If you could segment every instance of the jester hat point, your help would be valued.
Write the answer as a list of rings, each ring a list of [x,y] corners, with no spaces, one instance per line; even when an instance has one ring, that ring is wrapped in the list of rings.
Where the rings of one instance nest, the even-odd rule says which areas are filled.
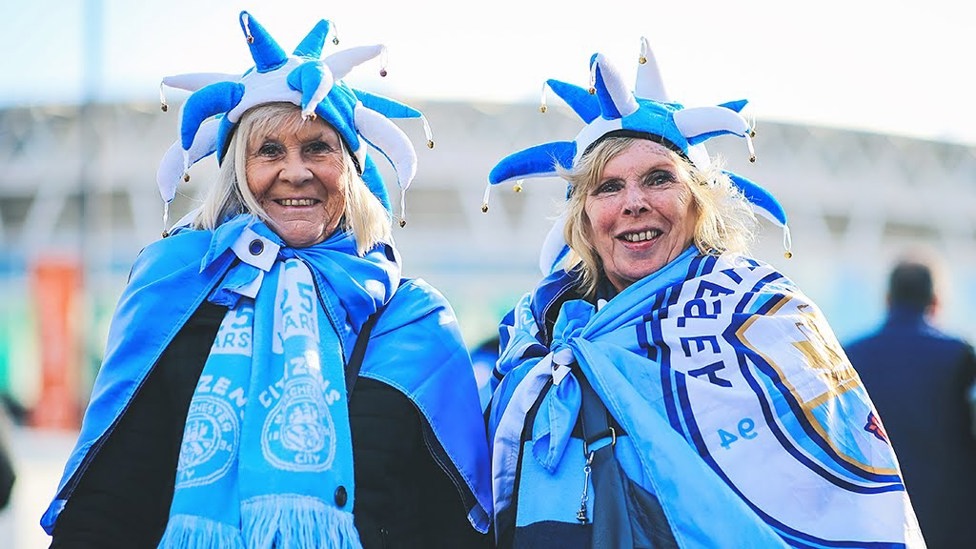
[[[597,53],[590,57],[590,85],[588,89],[554,79],[546,80],[540,112],[546,112],[545,93],[546,86],[562,99],[586,124],[573,140],[540,144],[508,155],[498,162],[489,175],[481,211],[487,211],[490,186],[515,181],[515,189],[520,191],[522,179],[559,176],[558,169],[570,169],[599,141],[608,136],[629,136],[649,139],[660,143],[682,155],[700,169],[706,169],[711,161],[703,142],[720,135],[733,135],[746,139],[751,162],[756,160],[752,144],[753,127],[740,113],[746,104],[745,99],[712,106],[686,108],[668,97],[658,66],[646,39],[642,37],[636,84],[633,91],[626,85],[620,73],[605,55]],[[783,229],[785,246],[789,257],[790,240],[785,211],[772,194],[755,183],[735,173],[724,171],[734,185],[741,190],[756,212]],[[564,255],[560,223],[556,224],[545,245],[540,266],[546,274],[551,270],[553,258]]]
[[[227,152],[231,137],[242,115],[252,107],[275,102],[288,102],[300,106],[303,119],[321,117],[335,129],[349,149],[359,172],[371,190],[389,210],[390,204],[382,178],[367,149],[367,144],[380,152],[394,168],[401,197],[401,227],[404,207],[404,194],[416,174],[417,158],[413,145],[401,129],[392,122],[390,118],[420,118],[423,122],[429,148],[433,146],[426,118],[417,110],[391,99],[351,87],[341,80],[355,67],[378,56],[385,57],[386,49],[383,45],[358,46],[335,52],[320,59],[332,26],[328,20],[319,20],[291,55],[287,55],[261,24],[246,11],[241,11],[238,20],[255,65],[242,74],[208,73],[192,73],[164,77],[160,87],[162,110],[168,110],[163,91],[164,86],[192,92],[181,108],[180,137],[165,154],[157,172],[157,183],[166,207],[174,199],[179,181],[187,181],[189,167],[214,152],[219,165]],[[387,76],[384,65],[379,75]],[[339,44],[333,33],[333,44]]]

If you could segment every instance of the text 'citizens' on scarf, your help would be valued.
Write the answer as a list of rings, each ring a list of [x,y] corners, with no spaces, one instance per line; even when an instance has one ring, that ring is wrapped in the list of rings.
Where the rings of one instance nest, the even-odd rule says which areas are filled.
[[[241,261],[231,269],[209,299],[228,308],[192,398],[184,429],[171,516],[160,547],[357,547],[361,544],[353,522],[354,471],[344,372],[345,356],[350,351],[343,335],[357,332],[366,318],[392,296],[400,268],[381,252],[357,257],[354,238],[343,232],[314,247],[289,250],[265,226],[241,221],[228,223],[217,230],[213,240],[236,237],[231,247]]]

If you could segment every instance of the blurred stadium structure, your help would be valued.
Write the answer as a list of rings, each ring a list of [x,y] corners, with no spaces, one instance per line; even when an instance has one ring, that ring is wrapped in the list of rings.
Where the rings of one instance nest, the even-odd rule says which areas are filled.
[[[0,303],[0,390],[32,409],[43,397],[44,375],[43,356],[56,346],[75,370],[68,383],[47,397],[74,396],[79,404],[87,401],[90,382],[98,366],[110,315],[135,257],[141,248],[161,235],[163,208],[154,179],[159,158],[177,136],[178,104],[163,113],[156,104],[91,104],[83,106],[42,106],[0,109]],[[774,192],[787,210],[793,235],[793,259],[784,259],[781,233],[766,224],[755,255],[781,267],[820,304],[841,340],[881,320],[885,271],[892,257],[908,246],[927,245],[946,258],[949,289],[943,325],[974,338],[976,327],[967,313],[976,307],[976,147],[964,145],[759,120],[756,164],[750,164],[741,141],[711,140],[710,151],[724,156],[728,165]],[[538,276],[536,254],[566,188],[558,179],[526,181],[520,194],[509,186],[492,189],[490,212],[482,214],[481,203],[488,171],[499,158],[519,148],[575,135],[581,124],[569,110],[552,105],[543,116],[536,106],[409,101],[427,115],[434,133],[435,149],[425,148],[421,123],[407,120],[399,124],[418,145],[419,172],[406,197],[407,226],[395,230],[407,275],[425,278],[443,291],[455,306],[467,341],[473,346],[494,334],[496,322]],[[47,332],[38,316],[40,278],[53,271],[56,283],[69,290],[66,303],[56,304],[68,318]],[[215,171],[212,158],[195,166],[172,208],[170,220],[178,219],[201,199]],[[388,165],[380,158],[394,203],[398,195]]]
[[[95,104],[79,106],[40,106],[0,109],[0,280],[0,395],[29,412],[28,423],[60,430],[15,429],[12,443],[20,473],[13,507],[0,515],[0,547],[46,547],[48,539],[36,524],[55,487],[102,353],[109,319],[138,250],[162,234],[162,204],[154,179],[159,158],[176,137],[178,104],[162,114],[157,104]],[[713,139],[708,146],[727,160],[728,166],[772,190],[787,209],[793,236],[793,259],[784,259],[781,233],[767,224],[755,249],[757,257],[772,262],[797,281],[823,309],[841,340],[882,320],[884,279],[890,259],[907,247],[926,246],[944,256],[948,286],[943,325],[976,340],[976,326],[968,312],[976,308],[976,146],[929,141],[760,120],[756,140],[758,160],[752,165],[740,140]],[[535,106],[407,101],[427,114],[434,132],[435,149],[427,150],[419,121],[405,121],[400,125],[418,145],[419,174],[407,194],[407,226],[395,230],[406,274],[427,279],[447,295],[457,311],[467,341],[473,347],[494,334],[497,321],[538,276],[537,252],[566,189],[558,179],[526,181],[520,194],[507,187],[492,189],[489,213],[480,212],[487,174],[497,160],[516,149],[574,135],[582,123],[566,109],[551,105],[544,116]],[[201,199],[216,167],[210,158],[194,167],[172,208],[170,220],[178,219]],[[390,167],[381,159],[377,162],[392,183]],[[390,183],[391,198],[396,201],[398,190]]]
[[[109,320],[136,254],[163,231],[162,204],[154,181],[158,160],[176,137],[179,108],[174,96],[167,114],[156,104],[103,102],[103,40],[110,30],[101,17],[102,0],[85,0],[79,15],[59,5],[57,24],[81,22],[86,41],[59,69],[80,71],[80,104],[0,107],[0,357],[0,396],[18,419],[41,429],[16,425],[9,440],[18,474],[12,506],[0,513],[0,549],[47,547],[49,540],[37,523],[55,490],[102,355]],[[793,259],[784,259],[781,233],[767,225],[754,251],[796,280],[824,311],[842,341],[882,320],[884,279],[892,258],[908,247],[926,246],[943,256],[947,284],[942,325],[976,341],[976,323],[969,312],[976,308],[976,146],[760,120],[756,140],[758,161],[752,165],[740,140],[709,140],[709,150],[726,158],[728,166],[773,191],[787,210],[793,235]],[[466,340],[473,348],[496,333],[497,321],[538,277],[537,253],[566,189],[558,179],[526,181],[520,194],[507,187],[492,189],[489,213],[480,212],[487,174],[497,160],[518,149],[575,135],[582,123],[562,105],[553,105],[541,116],[537,105],[433,102],[399,98],[423,111],[430,121],[437,147],[427,151],[420,122],[406,120],[400,124],[418,146],[419,173],[407,195],[407,226],[394,232],[404,259],[405,275],[423,277],[444,292],[456,308]],[[200,201],[215,172],[212,158],[195,166],[173,205],[169,218],[174,221]],[[398,195],[388,164],[378,158],[395,202]],[[31,35],[49,36],[33,21]]]

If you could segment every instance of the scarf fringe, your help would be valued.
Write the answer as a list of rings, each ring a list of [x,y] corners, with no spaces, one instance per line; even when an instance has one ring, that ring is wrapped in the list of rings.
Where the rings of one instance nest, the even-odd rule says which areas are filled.
[[[246,549],[239,530],[227,524],[202,517],[190,515],[181,514],[170,517],[165,533],[158,547],[164,549],[172,548],[177,549],[193,548],[198,549]]]
[[[324,547],[350,549],[361,549],[361,544],[352,513],[336,509],[313,497],[294,494],[277,494],[251,498],[243,502],[241,507],[243,526],[248,541],[247,548],[300,547]]]

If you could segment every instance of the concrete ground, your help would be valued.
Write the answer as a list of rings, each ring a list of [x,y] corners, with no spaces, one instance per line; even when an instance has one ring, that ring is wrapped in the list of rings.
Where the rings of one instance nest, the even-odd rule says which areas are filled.
[[[7,444],[11,451],[17,475],[10,505],[0,513],[0,549],[39,549],[48,547],[50,539],[39,525],[40,518],[56,491],[65,462],[74,444],[77,433],[65,431],[44,431],[21,427],[10,427]]]

